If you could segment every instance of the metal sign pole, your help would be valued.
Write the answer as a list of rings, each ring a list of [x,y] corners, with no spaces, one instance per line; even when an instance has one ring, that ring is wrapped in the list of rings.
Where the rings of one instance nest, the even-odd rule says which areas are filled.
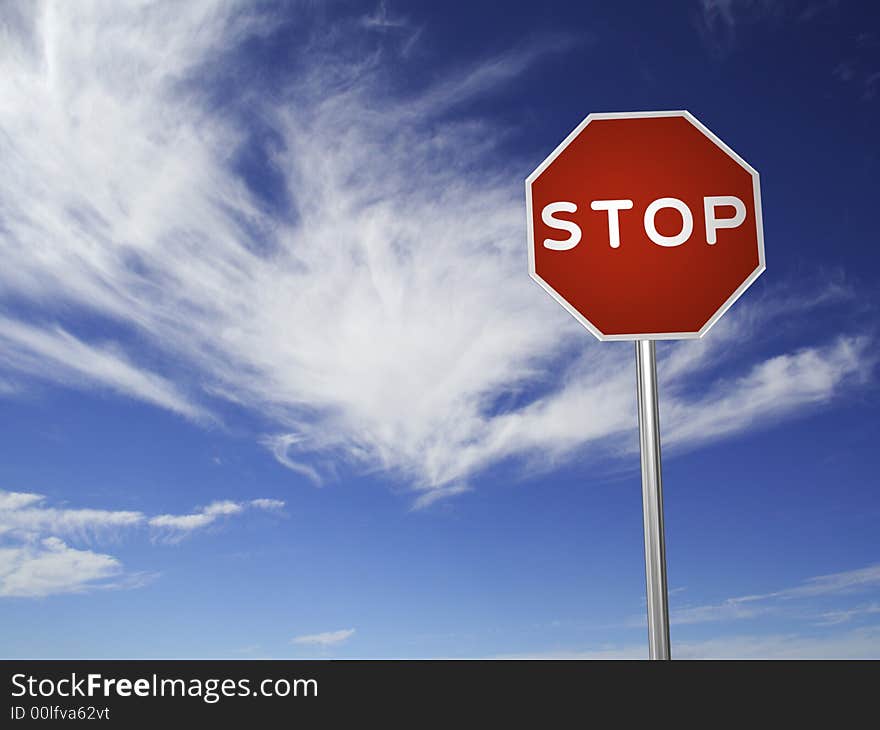
[[[659,408],[655,345],[654,340],[639,340],[635,342],[636,354],[643,506],[647,593],[647,610],[650,659],[670,659],[670,641],[664,529],[661,466]]]

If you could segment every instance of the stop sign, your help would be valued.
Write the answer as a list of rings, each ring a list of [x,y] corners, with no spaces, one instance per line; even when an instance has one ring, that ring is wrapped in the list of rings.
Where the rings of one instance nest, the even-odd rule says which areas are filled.
[[[704,334],[765,269],[758,173],[687,111],[590,114],[526,180],[530,275],[600,340],[699,338]]]

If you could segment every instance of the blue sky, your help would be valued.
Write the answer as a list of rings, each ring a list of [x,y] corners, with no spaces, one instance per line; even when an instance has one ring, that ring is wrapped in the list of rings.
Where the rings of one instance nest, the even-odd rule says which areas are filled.
[[[632,345],[597,342],[528,278],[523,180],[589,112],[687,108],[761,172],[767,271],[704,340],[658,346],[674,657],[880,657],[880,499],[877,492],[877,196],[880,41],[876,10],[863,3],[706,0],[674,3],[575,3],[439,5],[435,3],[10,3],[0,9],[0,455],[0,653],[6,657],[646,657],[640,484]]]

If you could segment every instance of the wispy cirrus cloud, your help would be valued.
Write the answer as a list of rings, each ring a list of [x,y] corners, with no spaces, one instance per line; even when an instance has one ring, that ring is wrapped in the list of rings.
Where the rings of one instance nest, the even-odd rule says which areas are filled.
[[[699,0],[696,16],[696,27],[707,46],[717,54],[722,54],[730,50],[736,41],[738,31],[741,27],[772,19],[776,20],[787,17],[793,20],[806,19],[813,16],[803,12],[808,4],[805,0]]]
[[[675,656],[680,659],[876,659],[880,656],[880,626],[867,626],[847,631],[816,635],[794,633],[756,634],[737,635],[700,641],[686,641],[676,645]]]
[[[765,426],[795,411],[827,402],[851,382],[862,382],[869,374],[875,361],[871,348],[870,338],[842,336],[825,346],[804,348],[764,360],[733,380],[719,380],[698,397],[671,399],[665,407],[665,442],[673,446],[684,443],[690,445],[741,432],[754,427],[756,420]]]
[[[794,633],[750,634],[739,634],[704,640],[682,640],[673,643],[672,654],[675,659],[877,659],[880,655],[880,626],[868,626],[846,631],[814,635]],[[632,643],[600,646],[586,649],[560,650],[537,653],[506,656],[502,658],[561,659],[647,659],[647,648],[645,644]]]
[[[151,517],[147,520],[147,524],[158,531],[164,540],[178,541],[198,530],[204,529],[225,517],[240,514],[249,508],[253,508],[273,512],[283,509],[285,502],[281,500],[264,498],[259,498],[244,502],[237,502],[229,500],[215,501],[193,513],[180,515],[170,514],[164,514]]]
[[[119,558],[92,550],[93,544],[108,540],[114,542],[122,535],[145,527],[163,542],[176,542],[229,516],[237,515],[248,509],[277,512],[285,506],[283,500],[260,498],[245,502],[217,501],[191,514],[177,515],[167,514],[150,517],[139,511],[70,508],[51,506],[42,494],[0,491],[0,597],[41,597],[57,594],[80,592],[102,588],[134,587],[141,584],[147,573],[127,573]],[[71,546],[70,542],[87,543],[81,547]]]
[[[880,614],[880,602],[872,602],[868,604],[862,605],[847,609],[828,611],[821,615],[819,623],[822,625],[835,625],[849,622],[860,617],[871,615]]]
[[[355,634],[355,629],[352,628],[339,630],[298,636],[291,640],[293,644],[321,647],[327,647],[339,644],[345,641]]]
[[[62,508],[49,506],[42,495],[16,492],[0,492],[0,536],[9,536],[29,539],[44,534],[72,536],[82,540],[97,538],[109,531],[135,527],[143,523],[144,515],[138,511]]]
[[[672,602],[670,619],[673,629],[673,655],[675,659],[729,658],[779,659],[788,658],[880,658],[880,627],[874,619],[880,612],[880,563],[805,579],[799,583],[775,591],[738,596],[711,603],[682,605],[677,598],[683,591],[670,591]],[[528,655],[532,658],[587,659],[647,659],[645,642],[595,645],[585,648],[560,649]],[[785,632],[754,633],[757,619],[784,620]],[[719,636],[708,640],[692,638],[692,626],[710,623],[715,625],[713,631]],[[644,630],[647,624],[643,614],[615,627]],[[752,625],[751,633],[736,632],[735,626]]]
[[[284,508],[286,503],[283,500],[267,498],[258,498],[250,500],[248,504],[259,509],[274,511],[280,510]]]
[[[11,370],[22,372],[33,378],[42,378],[76,386],[106,388],[171,411],[196,421],[211,421],[210,415],[196,405],[168,379],[140,368],[130,362],[128,357],[114,344],[85,343],[56,325],[44,328],[0,317],[0,362]]]
[[[149,524],[153,527],[185,533],[193,530],[202,528],[214,522],[221,517],[240,513],[244,509],[241,504],[230,501],[219,501],[210,504],[195,513],[182,515],[163,514],[149,519]]]
[[[874,564],[863,568],[809,578],[800,585],[767,594],[742,597],[741,601],[756,601],[770,599],[792,599],[848,593],[852,591],[880,588],[880,564]]]
[[[671,619],[674,624],[687,624],[744,619],[749,619],[762,614],[790,612],[793,604],[802,615],[826,624],[841,623],[876,612],[877,603],[845,608],[817,608],[810,600],[830,597],[835,598],[880,591],[880,564],[874,564],[862,568],[809,578],[798,585],[772,592],[729,598],[719,603],[681,607],[673,612]]]
[[[67,508],[49,506],[44,495],[29,493],[0,491],[0,536],[7,535],[31,538],[42,533],[62,534],[85,540],[98,538],[107,531],[145,526],[182,535],[207,527],[225,516],[237,515],[249,508],[277,512],[285,506],[285,502],[277,499],[259,498],[243,502],[224,500],[213,502],[190,514],[163,514],[150,517],[139,511]]]
[[[274,37],[285,27],[270,10],[209,2],[143,4],[136,11],[117,4],[50,3],[16,5],[0,28],[0,154],[5,163],[0,182],[0,300],[9,312],[0,323],[0,369],[16,379],[40,378],[79,388],[107,388],[203,423],[215,419],[225,398],[266,417],[267,433],[257,434],[284,466],[319,484],[342,462],[357,470],[381,470],[413,488],[417,507],[467,491],[480,470],[512,456],[545,465],[589,446],[612,452],[634,442],[635,407],[630,349],[598,346],[526,276],[521,179],[538,160],[512,160],[497,147],[512,130],[466,111],[469,103],[492,96],[561,47],[545,40],[447,72],[416,88],[401,89],[390,81],[396,52],[381,45],[388,34],[370,31],[402,22],[383,11],[339,23],[335,34],[304,34],[289,74],[246,83],[247,61],[235,54],[241,43]],[[704,344],[670,346],[660,364],[676,364],[667,377],[670,442],[681,448],[730,435],[827,402],[865,376],[866,335],[853,333],[746,363],[697,394],[687,384],[724,347],[721,324]],[[210,525],[217,516],[204,512],[166,517],[164,527],[183,535],[187,525]],[[725,320],[732,329],[745,315],[740,307]]]

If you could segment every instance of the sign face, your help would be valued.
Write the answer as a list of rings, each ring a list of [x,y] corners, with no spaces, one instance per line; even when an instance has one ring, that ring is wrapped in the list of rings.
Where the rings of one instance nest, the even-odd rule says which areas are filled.
[[[765,269],[759,181],[758,173],[687,111],[590,114],[526,180],[530,275],[600,340],[700,338]]]

